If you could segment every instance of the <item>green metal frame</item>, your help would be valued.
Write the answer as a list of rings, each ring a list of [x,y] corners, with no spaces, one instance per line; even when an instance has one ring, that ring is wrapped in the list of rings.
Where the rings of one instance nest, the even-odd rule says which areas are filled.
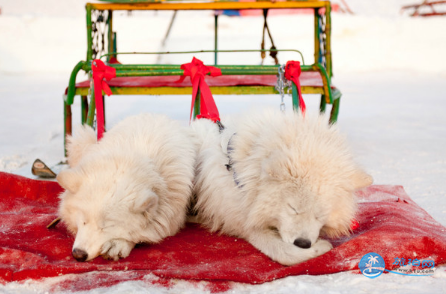
[[[323,87],[302,87],[302,93],[321,94],[320,112],[325,112],[327,104],[332,104],[330,123],[335,123],[338,117],[341,94],[339,90],[331,87],[331,77],[333,76],[331,50],[331,6],[329,1],[323,0],[319,1],[295,0],[280,2],[271,2],[267,1],[249,2],[220,1],[210,2],[180,2],[165,0],[161,1],[145,0],[100,0],[108,3],[86,3],[87,47],[86,61],[80,61],[74,68],[70,77],[67,94],[64,100],[65,137],[71,134],[72,130],[71,121],[72,117],[71,108],[76,94],[81,96],[81,104],[82,122],[92,126],[94,122],[95,104],[92,85],[89,89],[75,87],[77,73],[82,70],[88,74],[91,70],[91,61],[96,58],[104,58],[108,61],[119,54],[136,54],[134,53],[118,53],[116,47],[116,35],[113,31],[113,10],[210,10],[235,9],[295,9],[310,8],[314,9],[314,65],[302,65],[302,71],[316,71],[320,73],[323,81]],[[214,53],[215,66],[221,69],[223,75],[276,75],[278,71],[278,66],[234,65],[218,65],[218,53],[229,52],[258,52],[262,50],[218,50],[218,14],[214,15],[214,50],[189,51],[176,53],[199,53],[210,52]],[[147,76],[162,76],[183,75],[180,65],[138,64],[133,65],[111,64],[116,70],[116,77]],[[192,91],[190,87],[179,88],[171,87],[153,88],[135,88],[129,89],[118,87],[111,87],[112,93],[116,95],[125,94],[188,94]],[[212,94],[273,94],[278,93],[274,87],[268,86],[231,86],[229,87],[211,87]],[[97,37],[98,16],[94,19],[93,13],[101,15],[101,21],[106,28],[100,37],[104,47],[94,43]],[[172,52],[145,52],[140,54],[172,54]],[[295,97],[292,104],[295,109],[299,108],[298,101]],[[300,53],[302,63],[305,64],[302,54],[297,50],[276,50],[279,51],[294,51]],[[90,104],[86,99],[90,95]],[[196,112],[199,106],[196,102]],[[296,91],[294,86],[292,92]]]
[[[150,76],[181,76],[183,72],[179,65],[153,65],[137,64],[131,65],[113,64],[108,66],[110,66],[116,69],[116,77]],[[221,70],[222,75],[277,75],[279,65],[217,65],[216,67]],[[320,73],[323,81],[323,87],[321,88],[326,98],[326,102],[332,104],[333,102],[330,79],[326,70],[321,64],[314,64],[312,65],[302,65],[300,69],[304,72],[309,71],[316,71]],[[76,93],[76,77],[79,71],[83,70],[87,72],[91,71],[91,63],[89,62],[81,61],[76,65],[71,74],[67,94],[65,100],[65,104],[72,105]],[[112,87],[112,94],[122,94],[115,90],[117,89]],[[266,94],[262,91],[256,91],[251,94]]]

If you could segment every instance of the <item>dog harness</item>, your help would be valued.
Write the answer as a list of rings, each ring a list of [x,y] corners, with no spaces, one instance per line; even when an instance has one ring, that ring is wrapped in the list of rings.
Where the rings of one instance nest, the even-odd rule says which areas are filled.
[[[231,155],[234,151],[234,148],[232,142],[233,137],[237,134],[235,133],[233,133],[229,139],[228,142],[227,147],[227,151],[228,163],[226,164],[225,165],[228,171],[232,171],[233,175],[233,178],[234,182],[238,188],[244,188],[242,187],[245,186],[240,184],[240,180],[238,179],[237,174],[233,167],[234,162],[231,156]]]

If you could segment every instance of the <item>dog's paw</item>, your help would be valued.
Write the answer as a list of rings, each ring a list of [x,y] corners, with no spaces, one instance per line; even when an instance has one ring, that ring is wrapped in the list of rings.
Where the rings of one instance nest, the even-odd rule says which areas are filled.
[[[315,257],[322,255],[329,251],[333,248],[332,244],[328,241],[322,239],[318,239],[315,244],[310,248],[313,250],[314,250]]]
[[[306,252],[303,252],[303,249],[301,249],[292,244],[284,243],[283,243],[279,251],[275,256],[270,256],[271,258],[277,262],[278,262],[283,265],[289,266],[300,263],[308,259]]]
[[[333,248],[331,243],[325,240],[320,239],[308,249],[303,249],[296,246],[292,244],[283,243],[279,251],[274,256],[270,256],[272,259],[284,265],[288,266],[300,263],[319,256],[324,254]]]
[[[120,259],[121,258],[125,258],[129,255],[135,244],[131,242],[127,241],[123,239],[112,239],[104,244],[102,248],[101,255],[106,259],[111,259],[116,261]]]

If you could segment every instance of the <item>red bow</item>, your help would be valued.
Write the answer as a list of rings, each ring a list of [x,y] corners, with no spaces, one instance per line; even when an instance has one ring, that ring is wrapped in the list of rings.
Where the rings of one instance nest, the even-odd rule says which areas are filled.
[[[100,59],[95,59],[92,63],[92,67],[94,86],[94,91],[96,107],[97,123],[97,137],[99,141],[102,138],[104,130],[104,113],[102,95],[102,89],[108,96],[112,95],[112,92],[105,80],[110,80],[116,76],[116,69],[112,67],[105,65]]]
[[[190,76],[193,89],[190,117],[191,120],[196,97],[199,89],[201,94],[200,105],[200,113],[196,118],[206,118],[211,120],[215,122],[220,120],[219,113],[214,100],[211,92],[209,88],[204,79],[205,75],[209,72],[211,76],[217,76],[221,75],[221,69],[210,66],[205,66],[202,61],[193,57],[192,62],[186,64],[182,64],[181,67],[184,71],[183,75],[178,82],[182,82],[186,76]]]
[[[285,70],[285,79],[290,80],[296,85],[299,99],[299,105],[303,114],[305,114],[306,108],[306,106],[301,93],[301,88],[299,78],[301,73],[300,62],[298,61],[289,61],[286,63]]]

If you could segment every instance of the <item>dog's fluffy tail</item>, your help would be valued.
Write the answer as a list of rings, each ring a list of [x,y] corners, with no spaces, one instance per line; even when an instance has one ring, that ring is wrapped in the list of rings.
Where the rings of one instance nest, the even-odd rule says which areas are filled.
[[[82,126],[76,130],[74,136],[67,136],[67,152],[68,156],[67,160],[70,167],[75,167],[79,162],[83,156],[87,153],[89,148],[93,145],[97,143],[96,135],[94,130],[88,126]]]

